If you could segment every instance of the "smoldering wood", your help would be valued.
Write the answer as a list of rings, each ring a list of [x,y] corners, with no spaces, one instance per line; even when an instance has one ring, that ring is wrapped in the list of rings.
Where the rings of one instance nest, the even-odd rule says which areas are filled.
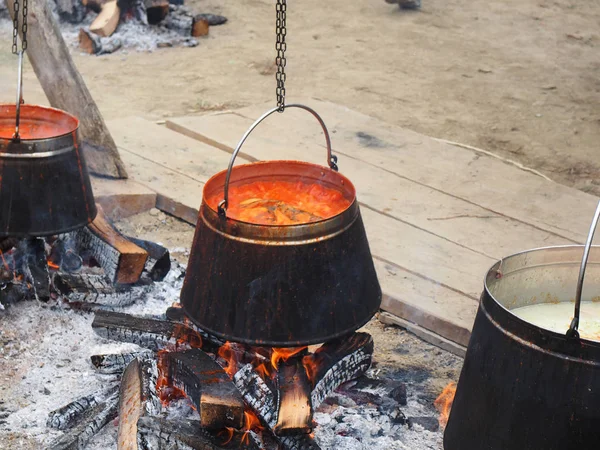
[[[281,363],[277,369],[277,379],[278,414],[277,421],[273,429],[276,434],[281,435],[306,433],[310,433],[312,430],[313,409],[311,403],[311,384],[308,378],[301,356],[292,358],[287,361]]]
[[[60,270],[67,273],[71,273],[77,271],[82,267],[83,261],[79,253],[76,242],[73,238],[72,232],[59,235],[52,243],[49,260],[58,265]]]
[[[152,358],[156,354],[151,350],[141,350],[143,351],[129,353],[115,354],[106,354],[92,355],[90,358],[92,364],[98,373],[105,374],[122,374],[130,362],[137,358],[142,359]]]
[[[52,107],[64,110],[78,118],[80,122],[79,132],[88,169],[93,174],[114,178],[127,178],[127,172],[118,152],[117,147],[107,128],[102,116],[74,63],[62,36],[58,24],[45,0],[29,0],[28,43],[27,56]],[[14,16],[14,6],[12,0],[5,0],[12,18]]]
[[[118,391],[118,383],[113,383],[109,387],[98,390],[91,394],[81,397],[66,405],[56,410],[50,412],[46,424],[48,427],[60,430],[66,430],[74,427],[90,413],[90,411],[100,404],[106,401]]]
[[[205,20],[208,24],[210,26],[216,26],[221,25],[227,22],[227,18],[223,16],[212,14],[204,13],[202,14],[198,14],[194,16],[194,20],[198,21],[199,20]]]
[[[34,295],[37,300],[48,300],[50,296],[50,276],[48,268],[45,250],[45,241],[41,238],[29,238],[20,240],[17,246],[17,251],[21,253],[22,257],[20,271],[24,276],[25,281],[31,284]]]
[[[105,425],[116,417],[118,413],[118,405],[119,393],[117,391],[104,401],[92,408],[86,419],[73,428],[48,447],[48,450],[85,450],[90,439],[102,429]]]
[[[222,429],[227,427],[242,428],[244,421],[244,402],[240,393],[223,369],[208,355],[200,349],[192,349],[184,352],[166,353],[166,358],[170,382],[175,386],[183,390],[195,405],[200,415],[202,427],[209,429]]]
[[[243,432],[235,430],[225,431],[221,433],[211,432],[203,428],[196,422],[185,420],[172,421],[159,418],[146,416],[139,419],[137,424],[138,432],[138,449],[143,450],[180,449],[205,450],[211,450],[224,449],[229,450],[238,449],[259,450],[263,448],[257,436],[251,432]]]
[[[180,324],[193,330],[201,336],[204,344],[203,347],[204,350],[213,352],[225,344],[225,341],[203,330],[190,321],[181,307],[169,307],[166,312],[166,316],[169,321]]]
[[[154,25],[159,23],[169,14],[170,4],[168,0],[144,0],[144,4],[147,14],[147,19],[148,23]]]
[[[60,271],[54,274],[53,285],[61,294],[66,295],[73,293],[108,294],[112,294],[118,291],[103,271],[97,271],[101,273],[88,272],[84,271],[79,273],[65,273]]]
[[[74,232],[74,239],[77,243],[80,253],[89,252],[104,270],[111,281],[116,283],[129,284],[138,281],[144,269],[148,255],[146,251],[127,239],[116,229],[105,215],[101,207],[97,204],[98,214],[92,223]]]
[[[79,48],[83,51],[89,54],[101,55],[114,53],[122,47],[122,40],[115,36],[105,37],[101,37],[83,28],[80,31],[78,38],[79,42]]]
[[[169,250],[162,246],[153,242],[126,236],[129,240],[143,249],[149,254],[145,266],[144,271],[148,276],[148,277],[154,281],[162,281],[170,271],[171,267],[171,262]]]

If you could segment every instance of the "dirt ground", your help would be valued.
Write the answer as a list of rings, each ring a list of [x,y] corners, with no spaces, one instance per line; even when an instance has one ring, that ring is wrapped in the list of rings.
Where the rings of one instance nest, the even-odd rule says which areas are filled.
[[[480,147],[540,170],[557,181],[600,195],[600,161],[597,144],[600,138],[600,27],[600,1],[577,2],[570,0],[423,0],[422,11],[404,11],[381,0],[304,0],[288,5],[288,97],[311,96],[336,102],[383,120],[430,135]],[[227,25],[211,28],[210,35],[196,48],[168,48],[151,53],[130,52],[94,57],[72,53],[91,91],[107,119],[136,115],[154,119],[248,105],[274,99],[274,0],[192,0],[187,4],[197,12],[215,12],[229,17]],[[3,30],[0,53],[0,101],[14,101],[15,62],[10,51],[8,28]],[[30,69],[26,74],[26,100],[44,102],[44,97]]]

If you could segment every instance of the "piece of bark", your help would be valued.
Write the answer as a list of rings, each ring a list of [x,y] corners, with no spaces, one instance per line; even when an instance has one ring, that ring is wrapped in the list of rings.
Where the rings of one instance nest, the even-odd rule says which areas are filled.
[[[166,354],[170,382],[175,386],[184,391],[196,407],[201,419],[201,425],[208,429],[222,429],[228,427],[240,429],[244,422],[244,403],[240,393],[224,371],[213,359],[200,349],[193,349],[187,351],[170,353]]]
[[[101,207],[97,204],[98,214],[91,224],[74,232],[81,253],[88,250],[104,270],[111,281],[122,284],[130,284],[138,281],[144,269],[148,254],[145,250],[131,242],[118,232],[106,217]]]
[[[29,14],[27,38],[29,43],[27,56],[52,107],[66,111],[79,119],[81,144],[90,173],[113,178],[127,178],[125,167],[119,156],[118,150],[92,97],[74,63],[62,36],[58,24],[45,0],[29,0]],[[12,18],[14,16],[14,6],[12,0],[5,0]]]
[[[194,37],[198,37],[205,36],[209,34],[209,25],[208,21],[202,18],[194,17],[192,22],[192,26],[191,35]]]
[[[46,423],[48,427],[60,430],[67,430],[77,425],[80,421],[84,419],[89,412],[98,405],[105,401],[116,393],[118,389],[118,385],[116,383],[106,388],[101,389],[91,394],[81,397],[62,407],[49,413],[48,419]]]
[[[120,9],[116,0],[112,0],[103,4],[100,12],[90,26],[90,31],[93,33],[102,37],[109,37],[114,33],[119,23],[120,15]]]
[[[278,416],[277,421],[273,429],[276,434],[281,435],[307,433],[312,432],[312,426],[313,412],[311,402],[311,385],[300,356],[281,363],[277,369]]]

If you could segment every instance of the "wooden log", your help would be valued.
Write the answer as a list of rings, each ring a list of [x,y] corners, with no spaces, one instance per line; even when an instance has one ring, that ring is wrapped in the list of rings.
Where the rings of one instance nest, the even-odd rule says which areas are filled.
[[[49,445],[48,450],[85,450],[90,439],[108,423],[116,417],[118,413],[118,403],[119,395],[118,391],[113,394],[105,401],[98,404],[91,410],[88,417],[52,444]]]
[[[209,33],[209,24],[207,20],[203,18],[199,17],[194,17],[192,23],[191,36],[196,37],[207,36]]]
[[[105,273],[90,273],[86,272],[72,273],[65,273],[60,271],[54,274],[53,285],[61,294],[66,295],[73,293],[81,293],[112,294],[118,291],[113,284],[108,278]]]
[[[214,352],[215,351],[226,343],[224,340],[208,333],[195,325],[185,314],[184,310],[180,307],[169,307],[166,312],[166,316],[169,321],[180,324],[193,330],[201,336],[204,344],[202,348],[206,351]],[[209,343],[211,347],[207,346]]]
[[[129,353],[117,354],[106,354],[92,355],[90,358],[92,364],[96,369],[98,373],[105,374],[118,374],[123,373],[127,366],[135,359],[148,359],[156,354],[150,350],[141,350],[143,351]]]
[[[219,433],[210,432],[203,428],[198,423],[187,420],[172,421],[153,417],[141,417],[138,422],[138,449],[143,450],[183,449],[204,450],[213,450],[222,449],[231,450],[236,449],[259,450],[263,448],[260,441],[254,433],[229,430]]]
[[[205,20],[208,24],[210,26],[214,26],[221,25],[227,22],[227,18],[223,16],[212,14],[202,13],[204,14],[198,14],[194,16],[194,20],[196,21],[201,20]]]
[[[273,429],[276,434],[281,435],[305,433],[310,433],[312,429],[313,412],[311,402],[311,385],[302,361],[302,356],[292,358],[280,364],[277,370],[278,416],[277,421]]]
[[[82,28],[81,28],[78,36],[79,44],[79,48],[86,53],[91,54],[96,54],[100,51],[102,47],[100,37],[92,34],[92,33]]]
[[[142,416],[159,414],[161,410],[161,403],[156,390],[156,386],[158,374],[156,359],[141,360],[137,358],[130,362],[123,374],[120,387],[119,414],[119,425],[117,435],[117,450],[138,450],[138,434],[137,423]]]
[[[187,351],[170,353],[166,354],[170,382],[175,386],[184,391],[196,407],[201,419],[201,424],[205,429],[242,428],[244,421],[244,403],[240,393],[223,369],[209,356],[203,350],[193,349]]]
[[[90,26],[90,31],[95,34],[102,37],[109,37],[114,33],[119,23],[120,15],[120,9],[116,0],[105,2],[101,7],[101,11]]]
[[[144,0],[144,3],[147,15],[147,19],[148,23],[154,25],[159,23],[168,15],[169,11],[169,5],[170,5],[168,0]]]
[[[87,165],[91,173],[111,178],[127,178],[127,173],[118,153],[117,148],[94,101],[72,59],[60,31],[58,24],[45,0],[29,0],[29,16],[27,37],[29,44],[27,51],[28,58],[51,105],[74,115],[80,122],[80,135]],[[14,6],[12,0],[5,0],[12,18],[14,16]]]
[[[93,408],[102,403],[117,392],[118,388],[118,384],[114,383],[107,388],[103,388],[91,394],[79,398],[65,406],[50,412],[46,424],[48,427],[60,430],[66,430],[72,428],[85,418]]]
[[[144,269],[148,254],[145,250],[131,242],[118,232],[106,217],[101,207],[98,205],[98,213],[93,222],[87,226],[74,232],[81,254],[87,249],[105,271],[109,279],[115,283],[130,284],[138,281]]]
[[[132,242],[145,250],[148,254],[148,258],[145,265],[144,271],[152,281],[162,281],[171,269],[171,262],[169,250],[162,246],[153,242],[130,237],[126,237]]]

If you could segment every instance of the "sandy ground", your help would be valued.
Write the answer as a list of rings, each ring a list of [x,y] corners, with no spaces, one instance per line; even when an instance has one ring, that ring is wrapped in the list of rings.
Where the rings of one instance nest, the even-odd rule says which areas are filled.
[[[288,97],[312,96],[336,102],[395,124],[429,135],[478,146],[540,170],[555,180],[600,195],[600,162],[597,146],[600,136],[600,61],[599,42],[600,1],[576,2],[572,0],[424,0],[421,12],[404,11],[381,0],[304,0],[288,5]],[[135,115],[154,119],[247,105],[274,99],[274,0],[191,0],[189,4],[195,11],[225,14],[230,20],[225,26],[211,28],[210,37],[201,40],[199,47],[166,49],[150,53],[129,52],[97,57],[81,55],[74,49],[74,58],[101,109],[107,119]],[[15,67],[5,28],[0,51],[0,101],[13,101]],[[26,75],[26,100],[44,102],[44,98],[30,70]]]

